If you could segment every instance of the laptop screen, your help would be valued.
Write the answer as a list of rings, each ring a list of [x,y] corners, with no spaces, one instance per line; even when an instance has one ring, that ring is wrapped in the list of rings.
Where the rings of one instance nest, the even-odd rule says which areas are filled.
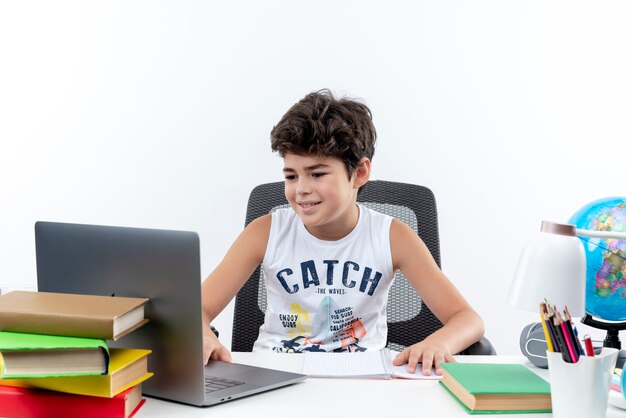
[[[150,319],[149,323],[116,341],[106,341],[112,347],[146,348],[153,351],[148,358],[148,369],[155,375],[144,383],[143,391],[146,395],[198,405],[204,403],[204,372],[202,364],[201,282],[199,237],[193,232],[45,222],[36,222],[35,229],[38,291],[137,297],[148,297],[150,301],[146,308],[146,317]]]

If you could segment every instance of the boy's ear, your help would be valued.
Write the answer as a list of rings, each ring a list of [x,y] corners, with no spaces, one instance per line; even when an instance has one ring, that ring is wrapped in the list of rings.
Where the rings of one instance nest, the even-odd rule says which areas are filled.
[[[358,163],[354,173],[355,180],[354,187],[358,189],[359,188],[364,185],[369,181],[371,166],[371,162],[368,157],[363,157]]]

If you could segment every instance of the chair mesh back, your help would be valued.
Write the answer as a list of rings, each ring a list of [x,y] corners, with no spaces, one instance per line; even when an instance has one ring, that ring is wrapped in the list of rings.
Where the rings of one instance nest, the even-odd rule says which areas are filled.
[[[417,232],[428,248],[439,266],[440,262],[436,205],[432,191],[422,186],[383,181],[370,181],[363,189],[357,200],[365,206],[392,216],[406,223]],[[387,309],[388,323],[388,333],[387,344],[389,348],[398,350],[422,340],[442,326],[440,322],[431,312],[401,273],[397,273],[389,294]],[[266,308],[266,295],[264,278],[260,266],[236,295],[232,342],[232,351],[251,351],[264,319],[264,312]],[[259,185],[252,191],[249,199],[246,220],[246,225],[256,218],[288,205],[284,196],[284,182],[277,182]]]

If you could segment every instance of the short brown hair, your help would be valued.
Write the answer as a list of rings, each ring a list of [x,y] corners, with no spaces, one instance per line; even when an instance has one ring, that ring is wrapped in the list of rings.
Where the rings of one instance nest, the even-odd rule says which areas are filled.
[[[361,158],[366,157],[371,160],[373,157],[376,139],[376,131],[373,124],[371,112],[366,105],[355,100],[345,97],[337,99],[329,90],[325,89],[309,94],[291,107],[278,123],[271,131],[271,144],[272,150],[278,152],[282,158],[288,153],[299,155],[313,155],[339,158],[345,163],[350,178],[354,172]]]

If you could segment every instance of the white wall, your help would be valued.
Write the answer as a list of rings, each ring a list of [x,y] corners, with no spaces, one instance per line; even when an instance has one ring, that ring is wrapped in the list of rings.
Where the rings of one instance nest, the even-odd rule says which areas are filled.
[[[32,289],[36,284],[33,223],[42,220],[193,230],[201,234],[203,277],[215,266],[243,225],[247,196],[254,184],[281,179],[281,160],[269,149],[269,131],[291,104],[308,92],[325,87],[363,99],[372,109],[380,140],[373,163],[373,178],[419,183],[430,187],[438,198],[443,268],[486,321],[487,335],[502,354],[518,353],[517,338],[523,325],[537,319],[535,314],[516,311],[505,303],[518,253],[543,219],[566,221],[580,206],[596,198],[624,194],[623,170],[626,98],[626,3],[619,1],[351,1],[294,2],[290,1],[12,1],[0,2],[0,286]],[[231,306],[215,321],[230,345]]]

